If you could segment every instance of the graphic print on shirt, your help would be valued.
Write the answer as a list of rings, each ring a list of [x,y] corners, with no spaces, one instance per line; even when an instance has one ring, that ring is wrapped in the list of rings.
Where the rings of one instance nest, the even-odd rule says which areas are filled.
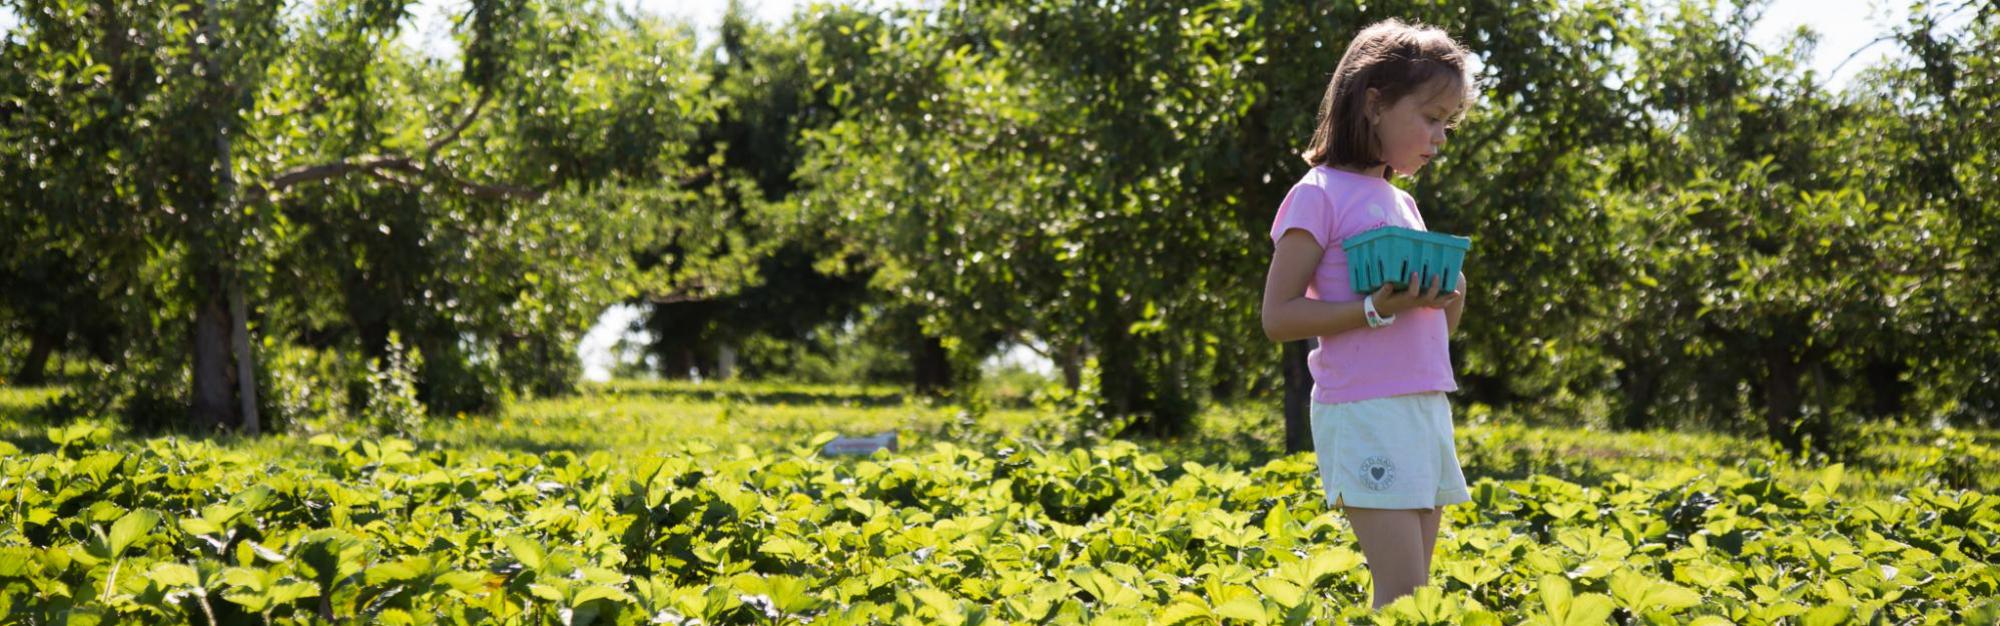
[[[1365,486],[1373,490],[1379,491],[1386,490],[1394,481],[1396,474],[1394,464],[1385,456],[1372,456],[1363,460],[1360,467],[1360,477]]]

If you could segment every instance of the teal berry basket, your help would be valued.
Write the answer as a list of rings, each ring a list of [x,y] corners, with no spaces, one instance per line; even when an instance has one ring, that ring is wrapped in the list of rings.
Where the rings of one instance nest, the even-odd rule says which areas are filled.
[[[1442,275],[1441,292],[1456,291],[1464,258],[1471,245],[1471,239],[1467,237],[1422,231],[1394,226],[1383,226],[1350,237],[1343,242],[1351,274],[1351,284],[1357,293],[1371,293],[1379,289],[1385,281],[1399,290],[1409,289],[1408,278],[1412,272],[1420,274],[1420,286],[1427,288],[1433,276]]]

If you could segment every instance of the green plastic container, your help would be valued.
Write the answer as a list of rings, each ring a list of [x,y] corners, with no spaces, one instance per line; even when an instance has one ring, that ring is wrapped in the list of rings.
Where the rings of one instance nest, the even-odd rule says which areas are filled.
[[[1350,237],[1343,242],[1351,273],[1351,284],[1357,293],[1373,293],[1386,281],[1400,291],[1409,288],[1407,281],[1412,271],[1420,274],[1420,285],[1427,288],[1433,276],[1441,274],[1443,278],[1441,292],[1456,291],[1464,258],[1471,245],[1471,238],[1391,226],[1384,226]]]

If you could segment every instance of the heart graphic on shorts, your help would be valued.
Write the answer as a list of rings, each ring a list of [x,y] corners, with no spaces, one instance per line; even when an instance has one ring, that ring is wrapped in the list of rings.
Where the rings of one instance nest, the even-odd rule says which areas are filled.
[[[1365,486],[1373,490],[1379,491],[1386,490],[1396,479],[1397,471],[1393,462],[1385,456],[1372,456],[1362,460],[1359,469],[1362,473],[1358,476]]]

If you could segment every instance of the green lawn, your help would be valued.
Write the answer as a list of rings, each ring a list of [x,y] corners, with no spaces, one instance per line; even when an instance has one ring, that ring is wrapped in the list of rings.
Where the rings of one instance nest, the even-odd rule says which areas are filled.
[[[696,441],[722,447],[744,445],[756,450],[781,450],[806,444],[819,432],[866,435],[895,429],[906,447],[941,441],[991,445],[1003,437],[1026,437],[1037,420],[1054,419],[1029,407],[996,407],[968,428],[955,428],[966,412],[962,407],[915,399],[892,387],[654,381],[618,381],[586,385],[580,395],[516,403],[498,416],[439,416],[416,438],[422,444],[472,450],[606,452],[622,458],[667,452]],[[1618,472],[1644,477],[1690,468],[1707,471],[1769,463],[1773,476],[1787,486],[1802,490],[1829,461],[1821,457],[1791,458],[1778,447],[1755,438],[1672,430],[1625,432],[1518,425],[1482,413],[1476,423],[1467,423],[1460,410],[1459,451],[1468,478],[1519,479],[1539,473],[1585,484],[1599,484]],[[1848,497],[1886,497],[1926,483],[1991,492],[2000,491],[2000,431],[1871,426],[1864,433],[1872,444],[1863,458],[1846,460],[1851,474],[1869,478],[1842,483],[1841,494]],[[1140,443],[1175,466],[1184,461],[1250,467],[1282,457],[1282,421],[1274,401],[1213,407],[1198,419],[1197,435],[1181,439]],[[32,407],[60,394],[60,388],[0,387],[0,438],[30,449],[40,444],[48,425],[32,418]],[[317,429],[292,437],[270,437],[253,440],[223,439],[229,447],[273,457],[296,452]],[[350,425],[331,425],[322,430],[347,435],[358,434]]]

